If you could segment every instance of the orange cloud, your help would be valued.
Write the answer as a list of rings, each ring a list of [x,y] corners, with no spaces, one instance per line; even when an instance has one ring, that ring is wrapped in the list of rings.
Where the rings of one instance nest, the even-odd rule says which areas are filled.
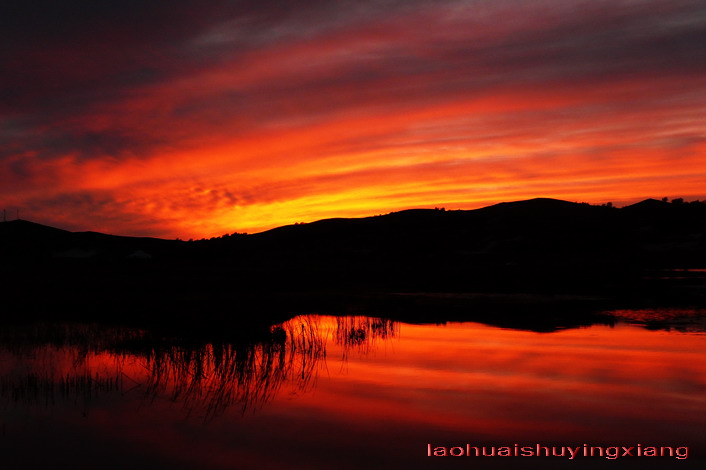
[[[308,11],[321,21],[311,25],[305,16],[271,17],[264,13],[265,29],[252,28],[240,11],[200,12],[196,25],[187,25],[188,8],[173,13],[172,46],[150,33],[129,40],[145,45],[145,52],[92,61],[122,36],[106,23],[107,33],[90,48],[75,40],[66,54],[75,58],[73,66],[41,52],[27,56],[58,74],[54,83],[36,71],[31,93],[17,83],[16,106],[3,114],[9,124],[0,136],[0,193],[6,205],[22,207],[25,217],[74,229],[90,229],[127,234],[190,238],[240,231],[258,231],[284,224],[336,216],[362,216],[414,207],[472,208],[505,200],[544,196],[591,202],[630,202],[647,197],[705,197],[703,62],[694,39],[704,31],[694,19],[691,3],[651,1],[650,8],[611,6],[524,4],[520,12],[501,3],[477,9],[460,2],[417,2],[382,13],[373,2],[365,3],[345,21],[325,11]],[[22,73],[31,73],[27,64],[15,58],[13,63]]]

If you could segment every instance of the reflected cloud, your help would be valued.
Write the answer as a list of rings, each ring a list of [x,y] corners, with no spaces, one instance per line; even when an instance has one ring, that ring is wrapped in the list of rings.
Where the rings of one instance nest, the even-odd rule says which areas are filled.
[[[703,452],[706,379],[704,335],[671,331],[654,331],[627,323],[603,324],[544,333],[465,322],[438,325],[401,323],[378,318],[310,315],[294,318],[249,341],[194,341],[137,329],[80,324],[4,325],[0,330],[0,402],[4,443],[8,443],[10,463],[21,462],[24,468],[44,468],[60,462],[87,469],[100,460],[108,468],[124,468],[129,461],[137,468],[165,468],[177,461],[177,468],[272,468],[356,469],[381,459],[391,467],[426,468],[429,462],[423,456],[425,442],[517,443],[632,445],[638,442],[690,447],[696,456]],[[623,316],[649,317],[649,311],[625,311]],[[339,370],[327,367],[327,360],[346,364]]]
[[[333,316],[303,315],[271,328],[267,337],[244,341],[197,342],[126,327],[109,327],[92,324],[60,324],[6,325],[0,328],[0,398],[7,404],[26,406],[74,405],[88,414],[96,402],[107,400],[137,400],[145,405],[166,401],[178,405],[185,415],[209,422],[230,410],[243,414],[260,409],[278,396],[306,395],[313,391],[321,372],[328,374],[327,358],[332,350],[338,353],[336,358],[358,379],[366,379],[373,371],[368,368],[361,369],[361,360],[374,357],[379,347],[393,340],[401,340],[401,324],[390,319],[362,316]],[[408,367],[423,367],[425,382],[445,376],[446,387],[474,376],[481,386],[506,371],[516,378],[510,380],[552,381],[551,374],[565,374],[575,380],[598,365],[588,363],[581,345],[587,341],[580,329],[558,329],[551,333],[530,332],[470,323],[450,323],[441,325],[407,325],[409,332],[401,342],[397,369],[383,368],[383,375],[374,380],[405,382]],[[703,332],[704,311],[690,309],[618,310],[611,312],[618,320],[641,324],[648,329],[674,330],[686,333]],[[533,347],[531,342],[515,346],[512,341],[535,334],[548,335],[546,341],[567,350],[559,356],[572,359],[554,358],[549,366],[534,352],[523,356],[520,351]],[[601,346],[593,354],[606,360],[610,351],[628,355],[634,361],[634,352],[625,347]],[[618,341],[617,336],[640,336],[632,330],[620,330],[606,338],[606,344]],[[649,376],[652,372],[641,369],[631,369],[630,375]],[[607,378],[602,377],[585,378],[594,387]],[[472,351],[489,353],[479,364]],[[659,343],[643,339],[646,348],[651,351]],[[471,367],[469,376],[453,372]],[[495,351],[494,340],[507,345]],[[446,339],[443,345],[437,337],[440,331]],[[607,331],[617,327],[599,326]],[[423,336],[427,329],[431,337]]]

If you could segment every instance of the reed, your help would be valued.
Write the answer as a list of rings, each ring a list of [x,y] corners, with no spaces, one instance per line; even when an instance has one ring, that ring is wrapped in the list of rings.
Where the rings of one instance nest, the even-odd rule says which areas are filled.
[[[0,371],[0,401],[17,405],[53,406],[60,402],[80,405],[86,413],[97,398],[110,394],[135,397],[145,403],[167,400],[181,405],[188,416],[197,416],[207,422],[232,408],[244,412],[258,409],[273,399],[285,385],[293,393],[302,393],[314,387],[320,370],[325,366],[327,340],[331,337],[347,351],[353,349],[368,350],[375,341],[395,336],[396,324],[389,320],[360,317],[336,317],[334,332],[330,332],[317,316],[300,316],[271,328],[266,336],[249,341],[220,339],[208,341],[190,337],[168,336],[141,329],[103,326],[95,324],[49,323],[0,326],[0,357],[4,366]]]

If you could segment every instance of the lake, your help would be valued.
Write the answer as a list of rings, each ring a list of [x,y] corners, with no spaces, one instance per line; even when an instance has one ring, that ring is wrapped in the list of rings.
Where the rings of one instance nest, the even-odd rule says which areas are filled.
[[[542,332],[495,327],[477,323],[411,324],[370,317],[299,316],[273,328],[268,336],[244,343],[185,341],[131,328],[80,324],[42,324],[1,326],[0,338],[0,395],[1,469],[348,469],[371,468],[416,469],[457,468],[702,468],[706,461],[706,329],[700,311],[668,310],[616,310],[617,320],[585,327]],[[571,446],[576,457],[537,457],[534,453],[556,453]]]

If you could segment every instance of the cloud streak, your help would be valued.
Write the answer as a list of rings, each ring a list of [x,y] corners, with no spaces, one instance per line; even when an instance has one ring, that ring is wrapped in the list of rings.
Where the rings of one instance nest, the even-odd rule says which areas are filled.
[[[472,1],[208,2],[154,2],[46,2],[41,7],[3,6],[2,83],[0,87],[0,199],[38,220],[77,229],[95,229],[118,233],[187,237],[260,230],[282,224],[334,216],[359,216],[411,207],[440,206],[468,208],[512,198],[549,196],[597,202],[628,201],[654,196],[706,197],[705,135],[706,9],[701,2],[684,0],[566,1]]]

